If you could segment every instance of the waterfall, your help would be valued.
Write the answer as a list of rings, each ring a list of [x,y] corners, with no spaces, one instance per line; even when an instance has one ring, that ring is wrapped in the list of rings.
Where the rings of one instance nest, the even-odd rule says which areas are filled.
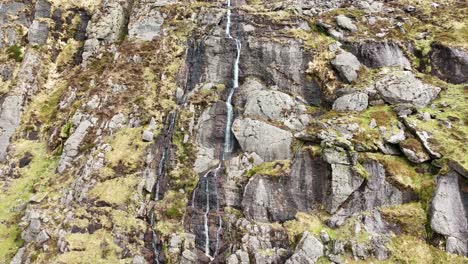
[[[232,98],[235,91],[239,85],[239,67],[241,51],[241,43],[239,39],[235,38],[230,34],[231,20],[231,1],[227,0],[227,13],[226,36],[230,39],[234,40],[236,49],[236,58],[233,67],[233,73],[232,87],[229,92],[226,102],[226,120],[225,135],[223,152],[221,160],[225,160],[227,154],[232,153],[232,131],[231,133],[234,111],[233,113]]]
[[[220,247],[220,240],[223,222],[221,215],[221,211],[218,190],[218,175],[224,165],[224,161],[228,158],[228,154],[232,152],[233,148],[233,138],[231,130],[234,117],[234,112],[232,104],[232,99],[236,90],[239,86],[239,67],[241,51],[241,43],[239,39],[235,38],[231,35],[231,15],[232,11],[231,0],[227,0],[227,22],[225,32],[226,38],[234,42],[236,51],[235,60],[233,63],[233,77],[226,101],[226,123],[224,131],[224,140],[217,168],[208,170],[203,176],[193,191],[192,196],[191,208],[194,209],[198,208],[203,216],[203,229],[204,243],[199,247],[203,246],[205,255],[213,261],[219,253]],[[212,205],[215,205],[218,219],[217,220],[217,228],[215,241],[210,241],[210,234],[209,230],[210,226],[209,220],[210,212]],[[204,207],[195,203],[197,196],[201,196],[205,194],[205,202]],[[210,246],[210,242],[214,242],[215,245],[214,252],[211,251]],[[209,196],[212,195],[217,198],[213,199]],[[213,184],[211,190],[210,189],[210,184]]]

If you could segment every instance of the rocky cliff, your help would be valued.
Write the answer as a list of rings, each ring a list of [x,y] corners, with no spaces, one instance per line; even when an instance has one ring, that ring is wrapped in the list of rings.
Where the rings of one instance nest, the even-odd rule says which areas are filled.
[[[2,0],[0,10],[0,263],[226,263],[230,264],[267,263],[468,263],[468,161],[467,154],[468,78],[468,6],[465,1],[289,0]]]

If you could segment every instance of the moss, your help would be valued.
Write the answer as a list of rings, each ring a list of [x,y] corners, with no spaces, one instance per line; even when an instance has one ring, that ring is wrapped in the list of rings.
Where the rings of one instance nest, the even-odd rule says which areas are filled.
[[[312,215],[304,213],[297,213],[295,219],[295,220],[288,221],[283,224],[288,234],[291,243],[296,244],[301,238],[303,233],[307,231],[317,236],[319,236],[322,230],[326,232],[332,240],[353,241],[366,244],[370,242],[369,234],[363,230],[356,234],[354,230],[357,221],[357,217],[353,217],[347,220],[344,225],[336,229],[329,228],[325,223],[328,217],[328,216],[322,213]]]
[[[416,167],[409,163],[405,158],[398,156],[393,156],[374,153],[367,153],[365,157],[376,160],[383,165],[385,169],[387,174],[392,181],[396,182],[402,186],[407,187],[419,193],[423,187],[425,182],[435,183],[431,175],[419,173],[416,171]]]
[[[142,141],[142,136],[143,128],[123,128],[113,135],[109,136],[106,140],[112,148],[105,156],[109,167],[113,168],[119,166],[124,166],[127,172],[132,172],[142,164],[143,160],[142,158],[149,143]]]
[[[81,48],[82,44],[82,43],[70,38],[65,46],[62,50],[57,57],[56,62],[58,68],[68,65],[73,61],[75,53]]]
[[[423,239],[427,238],[425,227],[427,220],[426,212],[421,203],[409,203],[405,204],[392,206],[380,208],[379,210],[387,221],[396,224],[401,227],[404,234],[411,235]]]
[[[156,216],[158,220],[156,228],[157,231],[164,235],[169,235],[173,233],[180,233],[183,231],[183,227],[182,222],[185,214],[186,206],[188,201],[186,195],[183,193],[172,191],[167,191],[163,199],[157,202],[156,207]]]
[[[246,176],[251,177],[255,175],[262,175],[276,177],[280,177],[289,175],[290,171],[290,160],[280,160],[276,161],[270,162],[265,162],[253,168],[246,173]]]
[[[55,262],[58,263],[68,263],[72,264],[85,263],[119,263],[124,262],[120,258],[121,249],[114,243],[112,235],[103,229],[101,229],[92,234],[82,234],[78,233],[70,234],[65,237],[65,240],[68,244],[71,251],[59,254]]]
[[[22,62],[23,58],[23,53],[21,47],[16,44],[7,48],[7,52],[8,56],[10,59],[14,59],[17,62]]]
[[[128,177],[112,179],[102,182],[97,183],[95,187],[90,190],[89,194],[91,198],[108,203],[108,204],[117,206],[124,205],[130,200],[135,191],[138,180],[135,176],[126,176]]]
[[[421,120],[414,116],[407,118],[408,122],[414,125],[418,131],[425,131],[431,134],[431,138],[429,141],[429,145],[438,152],[442,154],[443,158],[442,163],[449,161],[455,162],[463,168],[468,169],[468,157],[466,154],[468,151],[468,147],[465,143],[468,133],[468,126],[466,126],[468,113],[468,87],[461,85],[451,85],[432,77],[424,76],[425,81],[443,88],[443,91],[440,93],[439,98],[433,101],[432,105],[420,110],[422,112],[428,112],[435,118],[428,120]],[[450,126],[446,125],[450,123]]]
[[[20,140],[14,144],[13,160],[17,161],[27,153],[32,154],[32,159],[28,165],[17,170],[19,177],[14,179],[7,185],[0,186],[3,190],[0,193],[0,261],[6,261],[15,253],[22,244],[20,237],[20,230],[17,225],[20,214],[20,208],[36,193],[40,193],[48,191],[48,181],[55,178],[55,169],[59,159],[48,154],[45,144],[34,141]]]
[[[110,209],[111,218],[111,222],[113,225],[114,229],[118,231],[118,232],[129,233],[140,230],[144,230],[146,223],[142,220],[135,217],[135,215],[128,211],[125,211],[113,209],[111,211]]]
[[[388,246],[391,252],[391,256],[387,263],[412,263],[416,264],[439,263],[447,263],[453,264],[460,263],[466,263],[466,258],[450,254],[447,253],[428,244],[423,240],[413,237],[405,235],[394,237]]]

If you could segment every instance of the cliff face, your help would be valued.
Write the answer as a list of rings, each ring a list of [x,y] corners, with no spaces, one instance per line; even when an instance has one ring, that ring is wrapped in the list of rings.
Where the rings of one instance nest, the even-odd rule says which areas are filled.
[[[255,0],[200,1],[178,0],[46,0],[4,1],[0,5],[0,236],[0,263],[306,263],[467,263],[468,247],[468,169],[467,150],[468,6],[462,1],[311,1],[299,0],[277,1]]]

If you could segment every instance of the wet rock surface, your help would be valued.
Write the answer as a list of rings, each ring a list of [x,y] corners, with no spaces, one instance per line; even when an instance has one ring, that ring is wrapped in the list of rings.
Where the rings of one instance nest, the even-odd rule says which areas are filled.
[[[4,0],[0,5],[0,263],[212,263],[245,264],[381,262],[396,263],[465,263],[467,254],[467,179],[465,135],[466,117],[466,44],[464,38],[466,5],[459,1],[341,1],[290,0],[280,1],[178,1],[174,0],[32,1]]]

